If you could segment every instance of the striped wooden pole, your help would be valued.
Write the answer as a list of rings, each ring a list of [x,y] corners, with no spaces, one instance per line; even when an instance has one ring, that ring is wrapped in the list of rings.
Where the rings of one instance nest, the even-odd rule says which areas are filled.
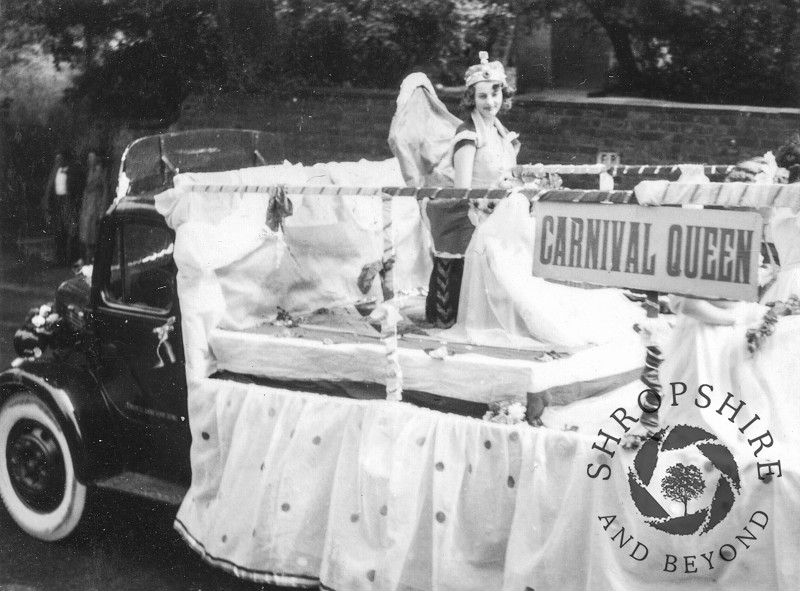
[[[381,334],[380,338],[385,350],[386,363],[385,367],[386,391],[386,399],[390,401],[402,401],[403,378],[402,369],[399,361],[397,325],[401,318],[400,314],[396,306],[390,302],[383,302],[370,314],[370,318],[381,322]]]
[[[397,197],[412,197],[419,201],[424,199],[439,200],[453,200],[474,199],[497,200],[503,199],[512,193],[520,193],[532,200],[578,203],[635,204],[636,202],[632,191],[612,190],[594,190],[556,189],[543,191],[534,189],[483,189],[392,187],[355,187],[311,185],[281,186],[285,195],[320,195],[375,196],[387,200]],[[177,191],[199,193],[231,193],[235,194],[254,193],[272,194],[276,185],[185,185],[176,187]]]
[[[659,377],[659,368],[664,359],[662,350],[656,342],[646,347],[645,364],[640,379],[647,387],[647,391],[643,399],[643,411],[640,419],[641,423],[649,432],[653,433],[659,431],[659,421],[658,410],[661,404],[662,397],[661,395],[662,389]],[[645,306],[648,319],[656,320],[659,316],[659,309],[658,292],[648,291]]]

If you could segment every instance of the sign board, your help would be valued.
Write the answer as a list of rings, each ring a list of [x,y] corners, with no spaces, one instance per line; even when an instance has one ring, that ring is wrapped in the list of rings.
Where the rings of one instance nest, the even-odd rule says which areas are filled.
[[[648,207],[637,205],[614,205],[537,202],[534,210],[536,221],[533,274],[538,277],[712,298],[756,301],[758,293],[758,271],[762,225],[762,216],[754,212],[690,209],[674,207]]]
[[[610,167],[617,166],[621,164],[619,153],[615,152],[597,152],[597,163]]]

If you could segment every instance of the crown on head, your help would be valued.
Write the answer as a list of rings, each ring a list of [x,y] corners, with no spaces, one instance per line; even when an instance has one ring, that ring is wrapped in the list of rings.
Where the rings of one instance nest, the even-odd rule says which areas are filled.
[[[480,63],[469,67],[465,75],[465,81],[467,88],[479,82],[485,81],[506,84],[506,76],[504,68],[501,62],[497,61],[491,62],[488,61],[488,52],[482,50],[479,54]]]

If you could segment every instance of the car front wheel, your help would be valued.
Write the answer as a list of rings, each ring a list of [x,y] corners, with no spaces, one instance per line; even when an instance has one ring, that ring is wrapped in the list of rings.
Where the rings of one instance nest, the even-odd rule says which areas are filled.
[[[14,521],[28,534],[45,541],[62,540],[73,532],[84,515],[87,488],[76,479],[72,454],[60,424],[45,403],[31,393],[25,392],[11,396],[0,409],[0,496]]]

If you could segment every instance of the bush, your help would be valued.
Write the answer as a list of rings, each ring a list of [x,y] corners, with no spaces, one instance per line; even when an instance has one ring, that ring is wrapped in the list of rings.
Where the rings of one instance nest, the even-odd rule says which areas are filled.
[[[214,19],[204,11],[188,11],[181,2],[166,2],[142,24],[143,30],[127,35],[121,34],[114,42],[114,47],[106,46],[99,53],[97,62],[77,77],[75,86],[66,93],[68,101],[88,98],[92,109],[102,114],[135,118],[159,119],[170,121],[177,117],[181,103],[188,94],[204,85],[215,85],[224,78],[223,58],[217,50],[221,45]],[[135,31],[135,23],[129,27]]]
[[[795,106],[799,97],[797,73],[800,59],[793,44],[799,4],[794,0],[767,0],[757,3],[748,3],[732,0],[720,6],[701,5],[693,10],[673,10],[667,13],[669,21],[650,22],[644,18],[640,19],[633,30],[633,46],[641,74],[640,85],[631,93],[670,100],[696,102],[746,104],[758,106]]]

